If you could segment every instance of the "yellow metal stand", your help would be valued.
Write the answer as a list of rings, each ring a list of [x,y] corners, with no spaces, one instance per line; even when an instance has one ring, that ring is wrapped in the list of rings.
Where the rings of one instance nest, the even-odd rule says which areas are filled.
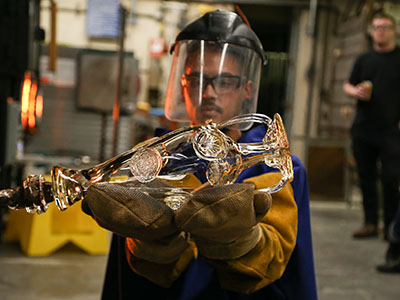
[[[24,210],[9,212],[9,218],[4,236],[4,241],[19,241],[23,252],[29,256],[45,256],[50,254],[70,242],[90,254],[107,254],[109,247],[109,233],[97,225],[93,219],[82,212],[79,203],[72,206],[65,211],[61,212],[57,209],[54,203],[50,203],[47,212],[40,215],[28,213]]]

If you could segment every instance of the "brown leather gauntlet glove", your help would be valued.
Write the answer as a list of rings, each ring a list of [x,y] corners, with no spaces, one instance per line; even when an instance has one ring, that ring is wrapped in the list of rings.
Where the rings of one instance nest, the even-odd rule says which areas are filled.
[[[239,258],[247,253],[256,246],[261,237],[261,229],[258,223],[265,215],[268,211],[271,205],[272,199],[268,193],[256,192],[253,184],[246,184],[235,184],[218,187],[213,187],[202,190],[198,192],[176,212],[176,222],[182,230],[190,233],[195,241],[200,253],[206,257],[212,259],[218,259],[223,260]]]
[[[167,206],[163,203],[137,190],[134,186],[127,184],[119,184],[99,183],[89,187],[82,202],[82,210],[93,217],[100,226],[117,234],[129,238],[127,239],[128,247],[133,255],[139,258],[158,263],[169,263],[178,259],[188,245],[188,241],[187,234],[179,230],[174,220],[174,212]]]

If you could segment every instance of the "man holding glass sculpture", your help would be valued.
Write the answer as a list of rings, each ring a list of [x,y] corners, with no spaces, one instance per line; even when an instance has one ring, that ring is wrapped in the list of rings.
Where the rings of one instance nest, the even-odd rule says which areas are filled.
[[[89,187],[82,203],[82,209],[96,220],[98,224],[114,233],[103,291],[103,299],[232,299],[316,299],[316,293],[309,214],[308,192],[305,170],[297,158],[293,157],[295,176],[292,182],[273,195],[256,191],[270,185],[279,180],[279,174],[264,164],[251,167],[241,173],[235,184],[205,188],[193,193],[193,197],[175,211],[148,195],[128,188],[123,184],[95,184]],[[254,32],[235,14],[230,12],[216,11],[208,13],[187,26],[178,36],[172,50],[174,54],[165,105],[165,113],[168,119],[196,124],[225,121],[237,115],[255,112],[256,108],[261,66],[265,59],[261,44]],[[248,130],[250,126],[232,128],[225,133],[233,139],[247,144],[262,140],[266,129],[262,126]],[[193,187],[200,186],[204,180],[201,175],[190,182]],[[170,184],[159,180],[149,184],[154,187],[164,187]]]

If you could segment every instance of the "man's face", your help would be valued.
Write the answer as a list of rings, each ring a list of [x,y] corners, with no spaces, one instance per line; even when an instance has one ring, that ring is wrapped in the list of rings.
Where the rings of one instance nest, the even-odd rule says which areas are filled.
[[[244,101],[249,101],[252,97],[252,83],[242,76],[240,63],[235,56],[231,54],[227,54],[221,64],[221,52],[207,49],[204,54],[203,67],[201,64],[198,53],[194,53],[191,58],[188,59],[182,81],[183,91],[187,113],[193,123],[203,123],[210,119],[217,123],[231,118],[240,112]]]
[[[374,43],[384,47],[384,46],[389,45],[395,42],[396,32],[395,27],[391,20],[386,18],[375,18],[377,19],[373,19],[371,29],[371,35]]]

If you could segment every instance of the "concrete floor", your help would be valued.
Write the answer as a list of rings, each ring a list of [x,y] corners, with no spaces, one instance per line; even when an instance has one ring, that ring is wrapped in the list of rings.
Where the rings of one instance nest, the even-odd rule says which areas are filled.
[[[351,234],[361,226],[362,212],[358,204],[351,208],[342,203],[312,202],[311,209],[315,267],[319,299],[324,300],[350,299],[359,300],[391,300],[400,299],[400,274],[380,274],[375,269],[376,265],[383,263],[387,244],[382,237],[364,240],[353,240]]]
[[[400,299],[400,275],[388,275],[380,274],[375,271],[375,265],[382,263],[387,244],[380,238],[358,241],[351,239],[351,233],[359,227],[361,222],[361,211],[359,205],[349,207],[343,203],[320,201],[312,201],[311,208],[315,262],[319,299],[324,300],[350,299],[361,300],[377,299],[382,300]],[[105,255],[95,256],[87,255],[80,250],[70,245],[47,257],[41,258],[30,258],[22,254],[17,244],[4,244],[0,245],[0,300],[57,300],[61,299],[80,300],[91,300],[98,299],[101,291],[106,259]]]

